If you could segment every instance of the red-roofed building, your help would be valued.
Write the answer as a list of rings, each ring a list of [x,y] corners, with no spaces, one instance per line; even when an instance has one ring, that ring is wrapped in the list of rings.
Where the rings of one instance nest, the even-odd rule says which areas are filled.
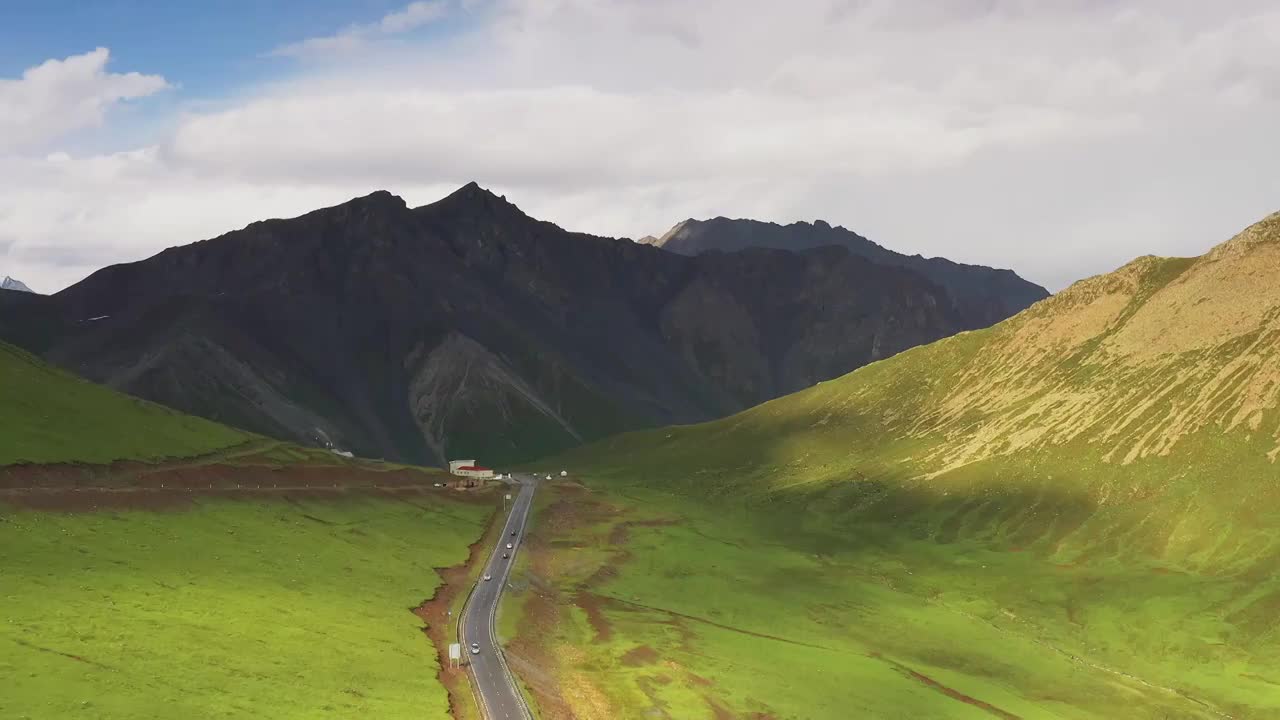
[[[492,469],[474,464],[476,460],[456,460],[450,462],[450,472],[454,475],[464,477],[486,479],[492,479],[496,476]]]

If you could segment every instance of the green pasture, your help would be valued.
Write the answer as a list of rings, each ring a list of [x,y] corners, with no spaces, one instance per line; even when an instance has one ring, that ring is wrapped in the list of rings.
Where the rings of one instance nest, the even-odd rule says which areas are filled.
[[[204,500],[176,510],[69,513],[37,512],[0,507],[0,717],[39,720],[92,717],[131,720],[185,718],[447,718],[447,697],[435,676],[436,654],[411,609],[432,595],[440,580],[434,569],[464,562],[468,544],[481,535],[490,508],[415,494],[400,500],[356,495],[339,500]]]
[[[815,719],[866,718],[1280,718],[1280,648],[1276,647],[1272,611],[1280,608],[1280,580],[1193,572],[1146,557],[1085,559],[1063,546],[1062,555],[994,540],[984,532],[1017,524],[993,514],[981,533],[971,507],[947,516],[938,509],[901,525],[870,517],[858,528],[807,521],[786,505],[772,512],[729,502],[710,504],[679,495],[611,484],[591,496],[608,504],[608,512],[588,512],[589,524],[545,538],[558,544],[555,577],[537,579],[554,586],[566,603],[549,645],[579,650],[554,669],[562,683],[585,677],[623,717],[716,718],[716,707],[737,717]],[[576,600],[584,590],[596,596],[609,629],[605,636]],[[926,522],[968,528],[950,537],[920,532]],[[624,537],[613,531],[620,522],[628,525]],[[505,613],[518,606],[519,595],[512,596]]]

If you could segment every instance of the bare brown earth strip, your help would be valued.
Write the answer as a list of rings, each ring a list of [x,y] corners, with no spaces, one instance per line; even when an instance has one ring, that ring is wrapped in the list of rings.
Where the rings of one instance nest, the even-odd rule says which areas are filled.
[[[729,630],[788,643],[788,639],[765,635],[600,594],[595,589],[611,581],[631,557],[626,548],[631,528],[665,526],[679,523],[672,519],[618,520],[618,508],[586,496],[587,490],[560,485],[557,499],[542,510],[524,548],[530,557],[530,591],[523,602],[523,613],[516,639],[507,647],[512,666],[530,689],[543,720],[587,720],[630,716],[627,708],[619,707],[578,666],[588,660],[557,635],[568,602],[582,610],[594,635],[593,643],[610,641],[613,631],[606,610],[627,611],[642,609],[660,614],[659,622],[671,625],[693,652],[692,632],[686,627],[692,620]],[[610,549],[608,561],[586,570],[589,574],[571,590],[563,591],[554,580],[563,575],[564,555],[555,556],[552,551],[566,547],[564,536],[599,528],[598,540]],[[774,720],[768,713],[736,714],[723,700],[715,696],[713,683],[676,665],[671,666],[690,685],[705,688],[700,694],[718,720]],[[652,701],[649,711],[656,718],[671,717],[660,701],[655,687],[675,681],[666,673],[638,680],[638,689]],[[655,649],[641,645],[625,653],[619,662],[631,666],[652,665],[660,659]],[[580,546],[600,546],[588,539]]]
[[[1240,677],[1253,680],[1280,687],[1280,682],[1263,677],[1255,674],[1245,673],[1240,673]]]
[[[372,494],[393,498],[448,494],[451,500],[464,500],[469,495],[426,485],[385,486],[363,483],[338,485],[340,486],[279,484],[271,487],[246,487],[241,489],[197,486],[152,488],[114,487],[36,488],[0,490],[0,503],[32,510],[68,512],[84,512],[137,509],[142,510],[179,510],[202,498],[217,499],[258,499],[277,498],[293,501],[304,499],[316,500],[339,499],[356,494]]]
[[[736,716],[727,708],[714,698],[709,696],[704,696],[704,699],[708,704],[712,712],[714,720],[737,720]]]
[[[931,688],[953,699],[981,709],[1003,720],[1023,720],[1019,716],[999,708],[989,703],[974,698],[942,684],[936,680],[921,673],[903,664],[883,656],[878,653],[871,653],[870,656],[891,665],[905,676],[918,681]]]
[[[771,713],[763,712],[751,712],[744,715],[736,714],[714,697],[705,694],[703,698],[708,704],[713,714],[714,720],[776,720],[776,716]]]
[[[647,645],[641,645],[630,650],[622,656],[621,661],[624,665],[635,667],[654,664],[658,661],[660,656],[655,649]]]
[[[564,657],[556,633],[568,601],[551,580],[558,575],[554,537],[593,525],[609,516],[609,507],[579,497],[587,491],[566,483],[553,489],[562,498],[541,509],[522,549],[529,559],[529,588],[521,603],[519,628],[516,636],[508,645],[506,651],[509,664],[529,689],[542,720],[592,720],[596,718],[625,717],[624,709],[608,706],[608,700],[580,674],[566,671],[565,664],[572,665],[573,659]],[[588,714],[579,716],[577,709]]]
[[[484,535],[469,546],[467,561],[459,565],[435,569],[443,578],[434,595],[411,611],[426,623],[423,631],[436,649],[439,666],[436,677],[447,690],[450,715],[456,720],[478,717],[465,665],[453,669],[448,657],[448,645],[455,641],[453,618],[449,612],[458,597],[469,590],[474,576],[484,562],[486,549],[495,543],[501,527],[501,515],[495,512]]]
[[[629,538],[629,531],[631,527],[662,527],[677,524],[675,519],[658,518],[656,519],[624,521],[615,525],[610,532],[608,539],[609,544],[617,546],[626,544]]]
[[[612,637],[612,628],[602,609],[604,598],[593,593],[584,590],[576,593],[574,597],[574,604],[585,612],[588,621],[595,633],[593,643],[607,643]]]
[[[624,600],[615,596],[605,595],[594,596],[603,601],[665,614],[678,618],[689,620],[721,629],[763,639],[767,639],[799,646],[835,652],[839,651],[824,646],[754,631],[721,623],[696,616],[681,613],[667,609]]]
[[[234,458],[234,462],[189,460],[154,463],[123,461],[107,464],[20,464],[0,466],[0,491],[72,489],[78,488],[191,489],[266,489],[285,486],[315,488],[354,485],[396,487],[429,485],[450,479],[441,472],[366,464],[316,464],[305,462],[283,464],[249,456]]]
[[[118,462],[107,465],[67,464],[0,466],[0,502],[30,509],[52,511],[82,511],[132,509],[161,510],[183,508],[199,497],[224,498],[258,498],[276,496],[289,500],[334,498],[348,492],[376,491],[394,496],[447,492],[452,499],[462,499],[479,491],[434,486],[449,479],[442,473],[405,468],[385,468],[367,464],[335,465],[299,463],[290,465],[250,464],[250,458],[237,457],[234,464],[212,462],[183,464],[177,461],[161,463]]]
[[[530,592],[520,607],[521,621],[517,636],[507,644],[506,653],[509,665],[529,689],[542,720],[579,720],[562,693],[562,687],[557,674],[558,660],[550,649],[561,608],[557,600],[535,590]],[[526,542],[524,552],[530,552],[531,543]]]
[[[76,661],[108,670],[114,671],[114,668],[85,658],[84,657],[33,644],[24,640],[12,638],[15,643],[30,649],[61,656]]]

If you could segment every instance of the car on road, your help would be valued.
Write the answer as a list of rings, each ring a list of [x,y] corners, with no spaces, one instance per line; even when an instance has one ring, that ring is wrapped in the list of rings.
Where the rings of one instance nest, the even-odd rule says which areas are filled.
[[[511,543],[507,543],[505,547],[509,550],[513,549],[513,544]]]
[[[478,643],[472,643],[470,647],[471,647],[471,652],[473,655],[477,655],[481,652]]]
[[[513,530],[510,532],[510,536],[514,537],[517,535],[517,531]]]
[[[486,573],[483,577],[484,581],[490,581],[491,579],[491,574]]]
[[[509,559],[509,553],[505,552],[502,554],[502,558],[505,559]]]

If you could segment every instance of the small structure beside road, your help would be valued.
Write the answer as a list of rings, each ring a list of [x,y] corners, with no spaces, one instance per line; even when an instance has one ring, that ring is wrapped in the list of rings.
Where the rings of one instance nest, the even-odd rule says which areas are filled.
[[[477,465],[474,459],[466,460],[454,460],[449,463],[451,474],[461,477],[480,479],[493,479],[495,475],[494,471],[489,468]]]

